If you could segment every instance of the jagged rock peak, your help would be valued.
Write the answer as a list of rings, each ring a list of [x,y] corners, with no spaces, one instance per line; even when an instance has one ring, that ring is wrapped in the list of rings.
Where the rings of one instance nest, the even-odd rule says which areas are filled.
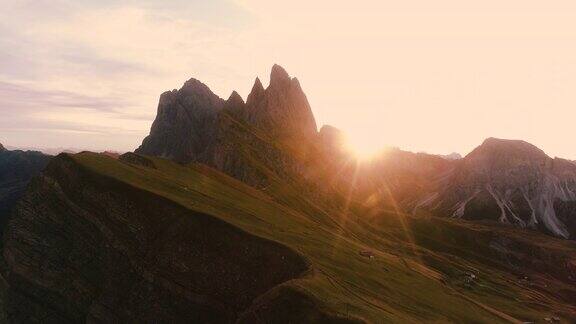
[[[235,102],[240,103],[241,101],[242,105],[244,102],[242,98],[238,93],[238,92],[234,90],[229,97],[227,101],[228,102]]]
[[[6,151],[5,147],[0,143],[0,152],[5,151]]]
[[[245,104],[241,96],[235,91],[234,90],[226,101],[225,106],[226,107],[230,109],[237,109],[244,106]]]
[[[195,78],[190,78],[189,80],[185,81],[185,82],[182,87],[183,89],[186,88],[199,88],[197,89],[204,88],[208,88],[204,83],[199,80]]]
[[[260,79],[258,78],[260,77],[256,77],[251,93],[255,93],[253,92],[259,93],[264,91],[264,88]]]
[[[194,78],[191,78],[183,84],[182,89],[181,87],[180,92],[187,94],[194,94],[201,95],[206,97],[215,98],[219,98],[218,96],[214,94],[208,86],[202,82]]]
[[[171,102],[176,98],[178,94],[178,90],[175,89],[171,91],[166,91],[161,94],[159,100],[159,107]]]
[[[271,71],[270,80],[270,86],[273,87],[284,84],[288,83],[291,80],[289,75],[284,68],[277,64],[274,64]]]
[[[247,98],[246,104],[251,105],[258,101],[264,94],[265,90],[259,78],[257,76],[254,83],[254,84],[250,93]]]
[[[259,81],[260,80],[256,80],[254,88],[247,101],[246,119],[255,126],[275,137],[293,138],[298,137],[308,137],[317,135],[317,130],[316,123],[306,96],[295,77],[291,79],[286,71],[276,63],[272,68],[269,87],[264,90]]]
[[[225,101],[210,90],[204,83],[192,78],[184,83],[181,89],[164,92],[160,98],[156,117],[151,128],[150,135],[145,138],[141,146],[137,149],[136,153],[147,155],[159,156],[181,162],[204,161],[206,153],[206,147],[214,139],[216,116],[224,107]]]

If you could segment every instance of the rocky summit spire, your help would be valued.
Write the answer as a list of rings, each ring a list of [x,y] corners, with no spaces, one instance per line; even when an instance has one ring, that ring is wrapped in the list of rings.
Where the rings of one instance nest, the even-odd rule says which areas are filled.
[[[241,109],[245,104],[241,96],[235,91],[234,90],[226,101],[224,106],[225,108],[223,109]]]
[[[246,104],[249,105],[253,105],[257,102],[263,97],[265,90],[259,78],[257,76],[254,83],[254,84],[250,93],[247,98]]]
[[[302,143],[314,141],[317,134],[316,124],[309,103],[296,78],[291,78],[285,70],[278,65],[274,65],[271,72],[270,85],[265,89],[257,77],[245,103],[240,95],[235,90],[226,101],[216,95],[203,83],[195,79],[188,80],[181,89],[165,92],[160,99],[157,116],[154,122],[149,136],[144,140],[137,153],[167,158],[180,162],[198,162],[213,164],[215,153],[220,157],[230,153],[226,150],[231,146],[230,139],[237,135],[229,135],[235,131],[230,129],[230,118],[235,119],[244,125],[258,131],[276,141],[287,143]],[[255,141],[247,134],[243,140],[251,143]]]
[[[272,87],[279,86],[283,86],[290,82],[290,77],[284,68],[276,64],[274,64],[271,71],[270,80],[270,86]]]
[[[246,118],[249,123],[272,136],[276,138],[292,138],[309,139],[317,134],[317,127],[309,104],[300,84],[296,78],[291,78],[283,68],[275,64],[272,68],[269,87],[263,91],[258,78],[248,99]]]

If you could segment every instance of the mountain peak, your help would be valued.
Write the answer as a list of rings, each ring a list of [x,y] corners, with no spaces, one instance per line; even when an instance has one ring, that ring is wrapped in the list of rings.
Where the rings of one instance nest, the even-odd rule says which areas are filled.
[[[226,100],[225,105],[226,109],[238,109],[244,106],[245,104],[244,100],[242,98],[238,93],[237,91],[233,91],[228,99]]]
[[[488,137],[483,141],[482,145],[512,145],[515,143],[528,143],[522,140],[507,139],[492,137]]]
[[[278,64],[274,64],[271,71],[270,80],[270,86],[272,86],[284,84],[290,81],[290,77],[286,70],[279,65]]]
[[[230,102],[236,102],[241,103],[243,104],[244,102],[242,98],[238,93],[238,92],[234,90],[231,94],[227,101]]]
[[[207,88],[207,87],[204,83],[199,80],[195,78],[191,78],[184,82],[182,89],[183,88]]]
[[[466,156],[467,159],[489,156],[496,156],[505,155],[510,157],[530,159],[550,159],[545,152],[532,144],[529,143],[522,140],[513,140],[490,137],[484,140],[483,143]]]
[[[224,107],[225,101],[214,93],[203,83],[193,77],[185,82],[180,90],[165,91],[161,96],[158,104],[157,115],[151,127],[150,135],[145,138],[136,153],[147,155],[159,156],[181,162],[199,161],[204,159],[205,147],[214,138],[216,117]],[[235,96],[231,96],[233,100]]]
[[[225,138],[228,125],[223,121],[221,112],[224,111],[227,115],[264,132],[271,138],[291,143],[300,140],[312,140],[317,134],[316,123],[308,101],[297,79],[291,79],[285,70],[278,65],[273,65],[271,73],[270,86],[265,90],[260,79],[256,78],[251,92],[245,102],[235,90],[228,99],[224,100],[217,96],[203,83],[193,78],[185,82],[180,90],[165,92],[159,101],[158,112],[150,132],[136,153],[164,157],[180,162],[201,162],[212,163],[217,146],[216,139]],[[218,151],[218,160],[227,152]]]
[[[256,77],[252,90],[252,91],[256,90],[257,91],[264,90],[264,88],[259,77]]]
[[[0,152],[6,151],[5,147],[0,143]]]
[[[191,78],[185,82],[179,92],[186,94],[186,95],[193,94],[199,95],[212,98],[217,97],[210,89],[207,85],[200,81],[194,78]]]
[[[517,146],[530,146],[535,147],[535,146],[529,143],[522,140],[506,139],[499,138],[493,137],[487,137],[480,146],[510,146],[508,147]]]
[[[265,90],[259,78],[257,76],[254,83],[254,84],[250,93],[247,98],[246,104],[251,105],[258,101],[263,95],[265,91]]]

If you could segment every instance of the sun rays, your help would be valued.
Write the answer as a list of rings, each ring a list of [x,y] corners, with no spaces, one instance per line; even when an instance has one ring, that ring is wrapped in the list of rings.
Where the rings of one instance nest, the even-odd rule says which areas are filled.
[[[353,157],[362,162],[371,160],[375,158],[384,151],[384,145],[376,138],[369,136],[362,136],[361,134],[357,134],[347,133],[344,139],[344,150],[353,156]]]
[[[348,154],[330,176],[329,183],[340,187],[344,200],[343,204],[336,220],[338,224],[338,229],[334,238],[332,249],[332,254],[335,255],[338,251],[340,246],[345,240],[346,233],[356,237],[355,231],[361,226],[372,226],[368,220],[370,213],[362,214],[360,210],[353,208],[355,204],[359,204],[371,210],[378,210],[382,203],[387,203],[392,207],[394,216],[380,214],[375,217],[397,217],[404,237],[410,247],[412,256],[418,264],[422,264],[422,260],[415,241],[410,225],[407,221],[407,217],[389,185],[388,181],[383,181],[383,185],[379,187],[376,191],[370,190],[368,182],[362,181],[367,174],[372,174],[379,171],[366,162],[374,158],[378,154],[382,154],[385,150],[366,151],[362,158],[355,154]],[[367,246],[367,248],[378,250],[379,246]],[[379,202],[374,204],[375,199]]]

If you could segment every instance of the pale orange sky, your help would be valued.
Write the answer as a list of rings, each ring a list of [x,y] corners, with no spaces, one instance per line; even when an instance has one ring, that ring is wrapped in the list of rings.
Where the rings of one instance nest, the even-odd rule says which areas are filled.
[[[0,3],[0,108],[4,116],[0,123],[0,141],[13,146],[64,147],[125,150],[133,150],[147,133],[155,113],[159,94],[165,90],[179,87],[190,76],[202,80],[224,99],[236,88],[245,98],[257,75],[266,83],[271,65],[277,62],[299,79],[308,97],[319,124],[331,124],[346,131],[354,142],[370,148],[388,145],[410,150],[444,154],[454,151],[465,154],[489,136],[527,140],[545,150],[548,154],[576,159],[576,146],[572,144],[572,125],[576,116],[576,1],[493,0],[477,1],[438,0],[374,1],[265,1],[261,0],[169,1],[152,0],[138,1],[33,1],[15,0]]]

